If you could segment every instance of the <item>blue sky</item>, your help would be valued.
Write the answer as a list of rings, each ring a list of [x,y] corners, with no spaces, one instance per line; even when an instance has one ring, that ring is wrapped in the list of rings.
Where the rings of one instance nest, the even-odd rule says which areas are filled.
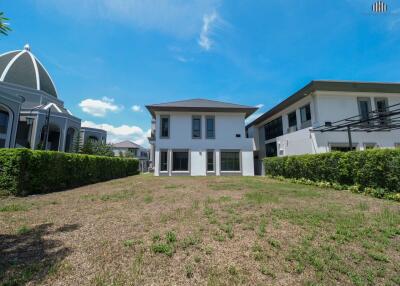
[[[150,126],[150,116],[143,105],[191,98],[206,98],[262,107],[256,115],[267,110],[313,79],[327,79],[373,81],[400,81],[400,1],[388,0],[389,12],[385,15],[376,15],[370,12],[373,1],[361,0],[332,0],[328,1],[312,0],[262,0],[258,1],[186,0],[157,1],[113,0],[12,0],[0,2],[0,8],[11,19],[10,23],[13,30],[8,37],[1,37],[0,53],[21,48],[29,42],[33,53],[42,61],[54,80],[60,97],[71,112],[82,119],[85,125],[108,129],[110,141],[130,139],[140,144],[146,144],[145,136]]]

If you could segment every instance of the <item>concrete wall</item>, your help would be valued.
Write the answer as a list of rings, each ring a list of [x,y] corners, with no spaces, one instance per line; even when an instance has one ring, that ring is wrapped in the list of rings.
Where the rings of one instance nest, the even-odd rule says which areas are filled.
[[[238,174],[249,175],[254,175],[253,150],[253,139],[245,137],[245,114],[241,113],[211,113],[165,112],[163,113],[156,113],[156,125],[154,147],[155,148],[154,169],[155,175],[160,175],[159,168],[160,150],[167,150],[170,152],[177,149],[189,150],[190,174],[197,176],[203,176],[207,175],[206,168],[206,162],[207,150],[213,150],[215,154],[215,172],[208,175],[220,175],[220,150],[233,150],[240,151],[241,157],[241,172]],[[215,139],[205,139],[205,123],[206,116],[215,116]],[[170,131],[169,138],[160,138],[160,115],[168,115],[170,119]],[[202,125],[201,130],[202,134],[201,139],[192,139],[192,116],[201,116]],[[170,171],[167,175],[173,175]],[[170,154],[170,159],[172,159],[172,154]]]

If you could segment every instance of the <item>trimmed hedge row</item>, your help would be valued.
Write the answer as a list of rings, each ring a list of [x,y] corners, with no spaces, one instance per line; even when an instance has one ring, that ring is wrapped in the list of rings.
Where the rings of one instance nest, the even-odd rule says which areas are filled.
[[[119,158],[67,153],[48,151],[42,151],[26,149],[0,149],[0,191],[12,194],[18,196],[25,196],[27,195],[52,192],[94,183],[136,174],[138,173],[138,160],[134,159]]]
[[[282,157],[264,158],[265,174],[273,176],[281,176],[286,178],[305,179],[317,182],[328,182],[345,186],[354,186],[359,191],[364,191],[368,188],[379,190],[388,193],[393,193],[400,192],[400,149],[375,149],[371,150],[346,152],[332,152],[320,154],[313,154]]]

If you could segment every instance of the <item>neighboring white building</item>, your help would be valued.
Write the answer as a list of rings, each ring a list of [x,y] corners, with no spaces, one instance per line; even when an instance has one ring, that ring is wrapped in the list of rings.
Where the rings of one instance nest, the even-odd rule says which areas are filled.
[[[127,140],[121,142],[112,144],[112,149],[114,153],[115,156],[136,157],[135,158],[139,159],[139,170],[142,172],[146,172],[148,171],[149,163],[149,150],[131,141]]]
[[[202,99],[194,99],[146,106],[152,116],[152,134],[149,140],[151,147],[150,158],[156,176],[163,175],[190,175],[194,176],[219,175],[235,175],[254,176],[254,164],[253,160],[254,142],[252,138],[246,138],[245,131],[245,119],[258,109],[253,107],[215,101]]]
[[[328,126],[333,122],[354,116],[361,118],[368,116],[369,112],[374,111],[380,112],[395,104],[400,104],[400,83],[381,83],[337,81],[313,81],[246,126],[248,137],[254,138],[256,147],[255,158],[255,163],[256,174],[263,174],[261,161],[263,157],[274,156],[280,156],[328,152],[333,150],[344,151],[349,150],[349,138],[347,131],[335,132],[318,132],[312,129],[321,126]],[[400,129],[391,131],[369,132],[351,132],[352,143],[353,149],[362,150],[378,147],[392,148],[400,145]]]

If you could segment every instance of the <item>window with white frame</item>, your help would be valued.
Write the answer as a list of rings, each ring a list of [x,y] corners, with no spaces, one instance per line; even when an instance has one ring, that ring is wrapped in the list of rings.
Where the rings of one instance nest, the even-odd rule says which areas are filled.
[[[193,116],[192,119],[192,138],[195,139],[201,139],[201,116]]]
[[[303,128],[310,127],[311,125],[311,113],[310,104],[308,104],[304,106],[300,108],[300,109],[301,127]]]
[[[169,116],[164,115],[160,117],[160,138],[169,138],[170,126],[170,120]]]
[[[215,137],[215,117],[211,116],[207,116],[206,119],[206,138],[209,139],[214,139]]]
[[[213,172],[215,171],[214,156],[214,151],[212,150],[208,150],[207,153],[207,172]]]
[[[238,151],[221,151],[220,158],[221,156],[221,171],[240,171],[240,152]]]
[[[289,127],[288,132],[292,132],[297,130],[297,120],[296,111],[294,111],[288,114],[288,125]]]
[[[173,151],[172,158],[172,171],[189,171],[189,152],[187,151]]]
[[[162,151],[160,151],[160,171],[163,172],[167,172],[168,170],[168,151],[164,150]]]
[[[370,98],[366,97],[368,98],[357,98],[359,111],[360,117],[360,119],[364,121],[369,119],[371,110],[371,102]]]

